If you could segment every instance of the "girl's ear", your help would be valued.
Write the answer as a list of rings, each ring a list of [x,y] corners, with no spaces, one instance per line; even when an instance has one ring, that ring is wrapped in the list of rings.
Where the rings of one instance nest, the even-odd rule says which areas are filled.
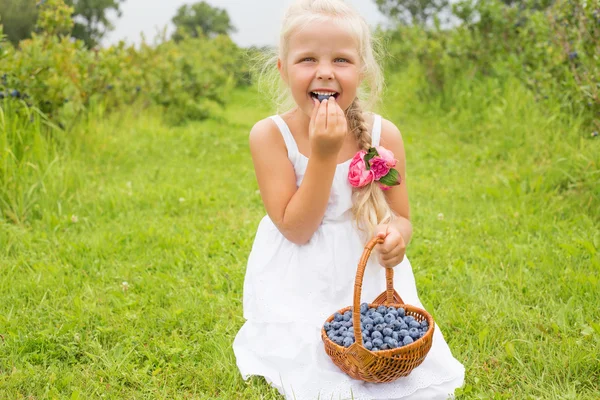
[[[288,82],[287,79],[287,75],[285,72],[282,60],[279,58],[278,57],[277,66],[281,77],[287,85]]]

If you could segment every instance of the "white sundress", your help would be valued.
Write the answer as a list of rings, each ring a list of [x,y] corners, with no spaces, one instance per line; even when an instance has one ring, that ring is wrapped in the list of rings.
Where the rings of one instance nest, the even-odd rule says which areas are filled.
[[[364,242],[352,223],[350,211],[352,187],[347,179],[350,160],[337,165],[327,208],[321,224],[308,243],[299,246],[285,238],[266,214],[260,221],[248,260],[243,289],[243,315],[246,320],[234,339],[233,346],[237,366],[245,381],[252,375],[262,376],[288,400],[307,400],[326,399],[341,400],[444,399],[451,398],[456,388],[461,387],[464,381],[464,366],[454,358],[436,323],[432,346],[424,361],[407,376],[388,383],[370,383],[350,378],[335,365],[325,351],[321,336],[321,329],[326,319],[337,310],[352,305],[356,270],[364,249]],[[419,300],[410,262],[406,256],[394,269],[394,287],[405,303],[425,309]],[[360,302],[371,302],[385,290],[385,270],[372,254],[366,266]],[[284,138],[290,160],[294,167],[299,187],[305,174],[308,158],[300,153],[289,128],[279,114],[270,117],[278,126]],[[372,134],[372,146],[379,145],[382,117],[376,114]]]

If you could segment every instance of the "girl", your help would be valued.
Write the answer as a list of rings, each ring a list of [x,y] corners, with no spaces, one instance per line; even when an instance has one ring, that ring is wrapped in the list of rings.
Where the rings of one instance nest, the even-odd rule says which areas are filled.
[[[424,361],[407,376],[388,383],[368,383],[353,379],[339,369],[325,352],[320,332],[326,318],[337,310],[352,304],[356,269],[367,241],[376,234],[385,240],[377,245],[368,262],[363,281],[361,302],[371,302],[385,290],[385,268],[394,268],[394,286],[406,303],[423,308],[418,297],[411,266],[404,253],[412,235],[405,171],[405,155],[401,134],[394,124],[376,115],[364,112],[358,99],[366,99],[368,105],[378,99],[383,84],[381,71],[375,57],[369,27],[360,15],[341,0],[299,0],[288,9],[284,19],[279,48],[271,63],[283,90],[280,98],[293,100],[291,109],[257,122],[250,132],[249,143],[259,188],[267,214],[260,222],[249,257],[244,284],[243,305],[245,323],[235,337],[233,348],[242,377],[261,375],[287,399],[303,400],[328,399],[446,399],[464,382],[464,367],[452,355],[439,328],[435,327],[432,347]],[[372,147],[378,149],[381,172],[374,166],[365,173],[365,152]]]

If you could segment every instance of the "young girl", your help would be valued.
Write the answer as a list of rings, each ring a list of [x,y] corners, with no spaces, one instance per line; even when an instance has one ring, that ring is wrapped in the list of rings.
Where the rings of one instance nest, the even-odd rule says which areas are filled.
[[[251,375],[261,375],[287,399],[303,400],[328,399],[447,399],[464,382],[464,368],[452,355],[439,328],[435,327],[432,347],[424,361],[407,376],[388,383],[369,383],[353,379],[340,370],[326,354],[321,337],[321,329],[327,317],[336,311],[352,304],[356,270],[367,241],[376,234],[385,240],[376,246],[367,264],[362,287],[361,302],[371,302],[385,290],[385,268],[394,268],[394,286],[405,303],[424,308],[418,297],[411,266],[404,253],[412,235],[405,171],[405,155],[401,134],[394,124],[376,115],[364,112],[358,98],[367,105],[377,100],[383,85],[382,74],[375,57],[369,27],[360,15],[341,0],[299,0],[290,7],[284,18],[279,49],[271,64],[282,84],[282,96],[293,99],[292,109],[257,122],[251,131],[249,142],[259,188],[267,214],[260,222],[248,261],[244,285],[243,310],[246,321],[236,336],[233,345],[238,367],[245,380]],[[375,165],[365,173],[364,155],[372,147],[378,149],[383,169],[378,175]],[[393,167],[399,176],[388,173],[386,179],[381,176]]]

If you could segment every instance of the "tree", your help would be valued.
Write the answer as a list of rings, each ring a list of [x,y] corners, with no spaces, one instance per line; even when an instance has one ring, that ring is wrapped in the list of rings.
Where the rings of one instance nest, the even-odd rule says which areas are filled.
[[[194,37],[202,35],[211,36],[222,34],[227,35],[232,32],[236,32],[236,28],[232,25],[228,14],[226,10],[213,7],[204,1],[190,5],[183,5],[179,7],[176,14],[172,20],[176,28],[173,39],[177,41],[182,39],[185,34]]]
[[[446,9],[449,5],[449,0],[375,0],[379,10],[384,14],[394,19],[403,24],[409,25],[411,24],[424,26],[430,19],[438,15],[441,11]]]
[[[36,0],[0,0],[0,22],[4,27],[4,32],[10,42],[16,46],[20,40],[30,37],[31,33],[34,29],[37,17]]]
[[[120,6],[125,0],[65,0],[65,4],[74,8],[72,17],[75,22],[71,35],[76,38],[84,41],[89,48],[94,47],[99,43],[106,33],[115,28],[107,17],[108,11],[115,11],[118,17],[121,17]],[[4,25],[4,31],[10,41],[16,46],[20,40],[28,38],[34,30],[38,15],[39,9],[45,5],[47,0],[0,0],[0,23]]]
[[[74,13],[73,18],[75,22],[72,33],[73,37],[83,40],[89,48],[95,47],[108,32],[114,29],[114,25],[108,19],[107,14],[110,10],[115,12],[119,18],[122,14],[119,6],[126,0],[65,0],[65,3],[74,7]]]

